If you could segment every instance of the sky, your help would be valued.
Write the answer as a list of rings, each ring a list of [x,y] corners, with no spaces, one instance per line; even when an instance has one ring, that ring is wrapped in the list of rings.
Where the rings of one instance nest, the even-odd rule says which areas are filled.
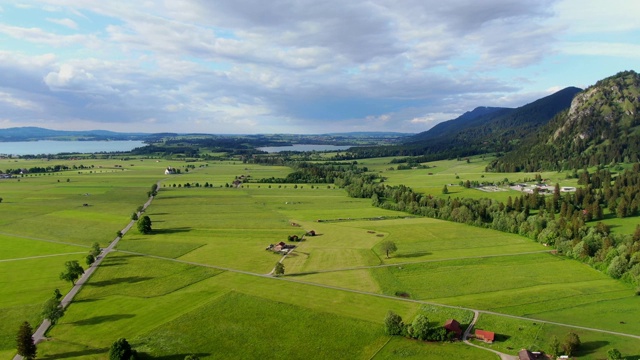
[[[61,130],[108,130],[124,132],[164,132],[230,134],[318,133],[368,131],[420,132],[481,106],[518,107],[569,86],[585,88],[599,80],[625,70],[639,71],[640,57],[640,1],[630,0],[309,0],[168,0],[164,1],[74,0],[0,0],[0,128],[35,126]]]

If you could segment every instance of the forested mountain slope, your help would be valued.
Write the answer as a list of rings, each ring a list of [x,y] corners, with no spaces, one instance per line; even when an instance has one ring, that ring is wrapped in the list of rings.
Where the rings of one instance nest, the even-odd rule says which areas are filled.
[[[518,108],[479,107],[456,118],[437,125],[431,129],[408,138],[403,145],[376,148],[364,147],[350,149],[355,157],[396,156],[420,156],[422,161],[427,161],[465,156],[498,151],[502,152],[511,150],[520,140],[546,123],[558,113],[568,108],[573,97],[580,89],[573,87],[569,87],[550,95]]]
[[[637,112],[640,108],[640,75],[633,71],[626,71],[602,80],[575,96],[569,109],[561,113],[538,131],[530,135],[516,148],[490,164],[488,170],[509,172],[518,171],[556,170],[582,168],[588,166],[603,165],[622,162],[637,162],[640,158],[640,116]]]

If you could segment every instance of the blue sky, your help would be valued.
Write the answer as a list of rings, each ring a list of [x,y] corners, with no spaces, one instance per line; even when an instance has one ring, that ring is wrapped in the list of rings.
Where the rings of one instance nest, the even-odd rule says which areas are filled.
[[[232,133],[314,133],[360,131],[421,132],[479,106],[520,106],[568,86],[587,87],[622,70],[636,70],[640,60],[640,2],[625,0],[448,0],[368,0],[334,1],[232,0],[130,1],[78,0],[0,1],[0,127],[32,126],[71,130],[104,129],[118,131]]]

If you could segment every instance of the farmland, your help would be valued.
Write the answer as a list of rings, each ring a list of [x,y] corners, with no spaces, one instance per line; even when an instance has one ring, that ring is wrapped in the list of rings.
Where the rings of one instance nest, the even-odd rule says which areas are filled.
[[[434,325],[454,316],[464,324],[471,311],[424,305],[434,303],[484,311],[476,325],[510,337],[489,347],[511,354],[524,345],[547,351],[553,334],[561,338],[574,328],[543,323],[549,321],[640,336],[639,299],[633,288],[575,261],[548,254],[548,248],[519,236],[427,218],[417,218],[371,206],[371,200],[347,198],[345,191],[328,184],[245,184],[240,188],[226,187],[238,176],[250,174],[254,179],[285,176],[291,169],[230,162],[194,162],[187,173],[185,163],[148,160],[132,161],[83,159],[68,164],[94,166],[91,170],[71,171],[2,181],[0,260],[3,287],[0,308],[4,311],[0,331],[0,357],[8,358],[15,353],[13,339],[19,323],[28,319],[33,325],[39,321],[39,309],[56,287],[65,290],[70,286],[57,278],[65,260],[82,260],[95,240],[105,247],[128,222],[133,211],[147,199],[146,194],[152,184],[160,180],[159,194],[145,213],[153,220],[153,234],[127,233],[69,307],[65,316],[49,332],[50,341],[38,345],[38,358],[65,358],[104,359],[113,340],[123,336],[147,358],[182,359],[190,353],[205,358],[343,358],[347,359],[428,358],[496,359],[495,354],[461,344],[430,344],[384,335],[382,324],[388,309],[399,313],[408,323],[418,312],[426,313]],[[484,167],[474,161],[469,164],[453,161],[438,163],[435,168],[384,172],[388,183],[404,183],[418,190],[439,193],[444,183],[459,181],[454,177],[480,179]],[[625,356],[640,356],[638,339],[579,329],[582,341],[589,344],[580,355],[586,359],[602,358],[610,346],[620,349]],[[311,229],[317,234],[295,244],[298,248],[283,260],[287,272],[279,278],[268,275],[282,255],[264,250],[267,245],[285,241],[290,234],[302,235]],[[384,240],[394,241],[399,249],[388,260],[379,245]],[[365,160],[374,171],[384,170],[386,159]],[[180,175],[164,176],[163,169],[170,165],[184,169]],[[500,316],[489,312],[525,317],[531,320]],[[539,326],[526,331],[520,330],[537,321]],[[506,174],[486,174],[486,179],[496,176],[504,178]],[[410,298],[396,297],[397,292],[407,293]],[[1,168],[17,165],[0,163]]]

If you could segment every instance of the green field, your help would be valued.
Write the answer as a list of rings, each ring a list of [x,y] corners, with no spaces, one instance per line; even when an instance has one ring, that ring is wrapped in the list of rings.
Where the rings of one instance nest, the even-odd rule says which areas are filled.
[[[525,324],[544,320],[640,335],[640,299],[630,287],[575,261],[548,254],[548,248],[520,236],[426,218],[417,218],[371,206],[371,200],[348,198],[345,191],[326,184],[245,184],[240,188],[227,187],[237,176],[250,175],[253,179],[285,176],[291,169],[230,162],[190,163],[150,159],[70,160],[67,164],[94,168],[2,181],[0,249],[1,298],[0,357],[9,358],[15,353],[13,339],[21,321],[39,322],[40,307],[56,288],[68,289],[70,285],[58,279],[63,263],[71,258],[82,261],[94,240],[105,246],[130,220],[132,212],[147,199],[146,192],[160,180],[159,194],[145,213],[153,222],[153,234],[143,236],[134,229],[127,233],[75,299],[60,322],[48,332],[49,340],[38,345],[38,359],[76,358],[105,360],[111,342],[123,336],[146,358],[182,360],[189,353],[205,358],[285,358],[388,359],[392,358],[469,359],[498,359],[493,353],[459,343],[431,344],[383,334],[383,323],[386,312],[392,310],[409,322],[420,312],[425,312],[434,327],[453,317],[468,325],[473,309],[523,316],[530,321],[482,313],[476,327],[491,329],[508,336],[491,347],[514,355],[522,345],[545,350],[552,335],[561,337],[571,328],[546,324],[523,331]],[[465,176],[479,181],[484,167],[477,158],[470,162],[440,162],[428,170],[384,171],[388,159],[363,160],[374,171],[382,171],[389,184],[405,182],[415,189],[441,189],[443,182]],[[586,345],[581,356],[588,359],[604,358],[609,347],[616,346],[629,358],[640,357],[639,339],[581,330]],[[284,259],[285,277],[268,275],[282,255],[264,249],[268,246],[312,230],[318,234],[293,244],[298,247]],[[46,161],[0,160],[0,168],[42,166]],[[393,240],[399,248],[388,260],[380,248],[381,241]],[[167,165],[183,169],[180,175],[163,175]],[[443,304],[465,308],[441,307],[425,303]],[[395,296],[401,291],[410,298]],[[485,174],[488,178],[506,174]]]

